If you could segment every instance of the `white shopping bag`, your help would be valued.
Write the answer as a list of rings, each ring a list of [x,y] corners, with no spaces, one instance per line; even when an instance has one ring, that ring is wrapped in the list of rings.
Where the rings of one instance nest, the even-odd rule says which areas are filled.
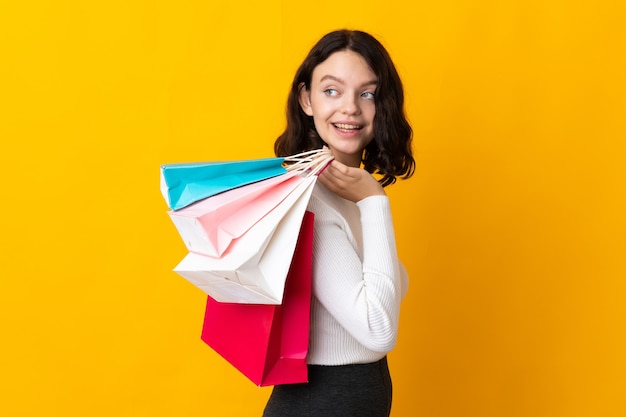
[[[296,172],[289,172],[285,174],[238,188],[204,199],[182,209],[169,211],[168,213],[189,251],[214,257],[220,257],[235,239],[240,238],[243,234],[284,200],[305,179]]]
[[[218,301],[223,302],[259,304],[281,304],[287,276],[302,222],[317,176],[313,175],[302,179],[296,188],[273,209],[252,226],[240,237],[234,241],[220,257],[213,257],[196,253],[190,253],[175,267],[175,271]]]

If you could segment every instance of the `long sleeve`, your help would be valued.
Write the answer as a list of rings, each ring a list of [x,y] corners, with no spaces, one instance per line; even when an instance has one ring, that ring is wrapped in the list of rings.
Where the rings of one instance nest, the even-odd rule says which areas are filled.
[[[390,204],[387,196],[373,196],[356,203],[341,199],[318,184],[308,208],[315,213],[315,227],[313,261],[313,292],[311,338],[309,363],[332,365],[350,363],[362,363],[378,360],[394,347],[397,337],[400,303],[406,288],[406,273],[397,258]]]

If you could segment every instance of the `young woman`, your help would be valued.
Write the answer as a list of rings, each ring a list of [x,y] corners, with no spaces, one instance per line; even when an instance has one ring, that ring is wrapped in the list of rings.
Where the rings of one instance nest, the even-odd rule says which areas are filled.
[[[389,199],[382,188],[395,182],[397,177],[411,177],[415,165],[411,149],[412,130],[404,115],[402,82],[386,50],[373,36],[360,31],[340,30],[325,35],[312,49],[296,73],[287,102],[287,128],[275,143],[276,156],[285,156],[323,147],[329,148],[335,159],[320,175],[308,207],[315,215],[313,262],[313,289],[310,343],[307,361],[309,365],[309,383],[275,386],[264,412],[265,417],[288,416],[306,417],[351,416],[367,417],[390,416],[392,388],[386,356],[396,343],[401,300],[407,288],[407,274],[397,258]]]

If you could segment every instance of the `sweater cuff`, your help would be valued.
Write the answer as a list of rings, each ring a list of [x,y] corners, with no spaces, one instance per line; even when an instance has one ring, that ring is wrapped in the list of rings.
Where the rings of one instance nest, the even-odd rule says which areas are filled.
[[[385,210],[390,208],[390,201],[387,195],[372,195],[361,200],[356,203],[361,211],[368,210],[376,209],[376,208]]]

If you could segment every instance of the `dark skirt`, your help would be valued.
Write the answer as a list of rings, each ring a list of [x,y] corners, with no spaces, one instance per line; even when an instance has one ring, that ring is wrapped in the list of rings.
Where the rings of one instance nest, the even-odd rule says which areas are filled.
[[[330,417],[334,416],[343,417],[355,416],[362,417],[389,417],[392,399],[392,385],[386,357],[374,363],[336,366],[329,366],[309,365],[309,383],[275,386],[264,411],[263,417]]]

